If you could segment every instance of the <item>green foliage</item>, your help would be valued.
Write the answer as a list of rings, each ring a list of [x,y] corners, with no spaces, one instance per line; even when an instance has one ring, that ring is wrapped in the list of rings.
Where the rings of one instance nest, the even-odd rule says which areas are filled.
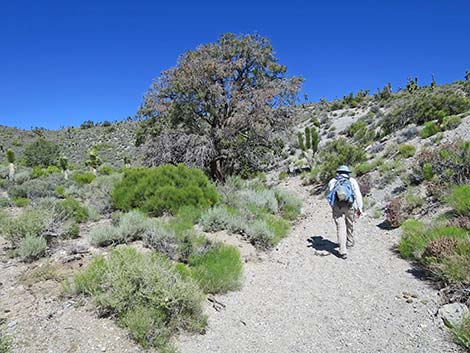
[[[107,246],[113,244],[118,244],[127,243],[136,240],[141,239],[144,233],[148,228],[150,223],[147,217],[142,213],[136,210],[133,210],[122,215],[119,220],[117,226],[99,224],[92,228],[90,232],[90,241],[93,245],[100,246]]]
[[[0,229],[2,229],[2,235],[11,242],[14,247],[19,245],[25,237],[36,237],[42,234],[46,227],[48,222],[51,217],[51,211],[38,207],[36,208],[28,208],[17,216],[7,216],[0,218]]]
[[[453,86],[440,86],[433,90],[425,88],[411,94],[404,93],[397,100],[397,102],[383,120],[381,124],[385,134],[399,130],[410,124],[422,125],[426,122],[437,120],[441,124],[445,117],[463,113],[470,109],[470,97],[460,94]]]
[[[73,198],[68,198],[63,200],[58,203],[58,211],[63,213],[69,217],[73,218],[75,222],[80,223],[87,221],[89,217],[88,210],[77,200]]]
[[[306,149],[306,147],[304,141],[304,137],[302,133],[302,132],[299,131],[297,135],[298,139],[299,148],[303,151],[307,150]]]
[[[34,142],[26,146],[24,152],[24,156],[25,164],[30,167],[40,166],[45,168],[56,163],[59,157],[59,146],[50,141],[43,138],[39,138]]]
[[[167,212],[175,215],[182,206],[192,206],[204,209],[218,202],[219,197],[215,188],[201,170],[188,168],[181,164],[177,166],[171,165],[164,165],[156,168],[146,169],[130,169],[126,170],[122,181],[117,184],[112,195],[113,203],[114,207],[121,210],[127,211],[133,208],[138,208],[150,214],[159,216]]]
[[[314,154],[318,151],[318,147],[320,139],[319,136],[317,129],[313,128],[311,128],[311,148]]]
[[[404,144],[403,144],[399,146],[399,153],[398,151],[399,156],[403,157],[404,158],[409,158],[413,156],[416,152],[416,147],[412,145]]]
[[[70,239],[74,239],[78,238],[80,233],[80,229],[79,225],[75,222],[72,222],[66,230],[63,235],[64,237]]]
[[[195,255],[190,258],[188,263],[190,267],[192,277],[206,293],[223,293],[234,290],[239,289],[241,285],[241,279],[243,267],[239,250],[233,246],[218,244],[202,255]]]
[[[60,173],[61,171],[58,167],[51,165],[46,168],[39,166],[33,167],[32,176],[33,178],[37,178],[47,176],[53,173]]]
[[[95,170],[96,169],[103,164],[102,160],[98,155],[97,149],[95,148],[94,148],[89,151],[89,156],[88,160],[85,161],[85,165],[90,167]]]
[[[311,134],[311,129],[309,127],[305,127],[305,148],[308,149],[306,150],[311,149],[312,145]]]
[[[114,169],[111,166],[105,165],[100,168],[99,173],[102,175],[112,175],[110,174],[114,173]]]
[[[4,332],[0,333],[0,353],[10,353],[11,351],[11,339],[3,334],[3,333]]]
[[[180,329],[201,332],[206,324],[206,319],[202,311],[202,304],[204,297],[198,286],[188,278],[183,278],[172,263],[159,255],[147,253],[143,254],[131,247],[121,247],[111,252],[107,261],[102,257],[96,257],[85,270],[76,275],[74,279],[75,291],[93,297],[96,304],[100,309],[113,313],[118,319],[121,325],[127,328],[133,338],[145,348],[150,347],[161,349],[168,349],[171,335]]]
[[[275,189],[275,195],[278,202],[279,209],[281,216],[285,219],[293,221],[293,220],[297,219],[301,212],[302,200],[296,195],[292,193],[282,189],[277,188],[279,189]]]
[[[60,168],[64,171],[68,169],[69,169],[69,162],[68,158],[64,156],[60,156],[59,159],[59,163],[58,163]]]
[[[23,238],[18,248],[18,255],[25,260],[32,261],[40,258],[41,257],[45,256],[47,249],[47,241],[42,237],[29,235]]]
[[[432,180],[432,179],[434,175],[433,171],[433,167],[431,163],[424,163],[422,166],[422,172],[424,179],[428,181]]]
[[[15,205],[15,206],[20,207],[25,207],[29,205],[30,200],[28,198],[18,197],[13,197],[12,200]]]
[[[441,237],[456,238],[454,239],[464,240],[468,239],[468,232],[465,230],[457,227],[437,226],[428,226],[417,220],[406,220],[401,227],[402,231],[402,236],[398,248],[399,252],[404,258],[421,259],[424,251],[429,243],[436,238]]]
[[[61,197],[65,197],[66,195],[65,189],[64,186],[60,185],[58,185],[54,190],[57,195]]]
[[[7,149],[6,154],[7,159],[8,163],[14,163],[15,161],[16,160],[14,151],[11,149]]]
[[[455,141],[455,142],[445,144],[433,149],[423,150],[418,156],[418,165],[413,169],[417,176],[418,182],[422,179],[428,180],[435,179],[436,189],[429,191],[433,194],[445,193],[447,186],[455,184],[460,185],[470,182],[470,142]]]
[[[237,173],[245,169],[252,171],[259,170],[261,164],[269,164],[280,149],[278,134],[287,127],[292,116],[289,112],[302,81],[300,77],[287,76],[286,67],[280,64],[274,53],[273,48],[269,40],[257,34],[239,36],[227,32],[221,36],[216,43],[201,44],[197,49],[186,52],[180,58],[176,66],[162,73],[162,77],[154,83],[145,97],[139,114],[145,118],[146,133],[157,135],[159,141],[167,141],[148,151],[155,165],[171,162],[182,162],[200,167],[211,171],[211,176],[220,180],[224,175]],[[180,153],[180,148],[188,146],[188,140],[192,141],[191,145],[196,145],[200,153]],[[243,119],[238,119],[240,112],[250,112],[250,121],[248,125]],[[189,69],[193,74],[187,75]],[[213,85],[206,84],[214,81]]]
[[[452,330],[454,336],[454,340],[460,345],[468,350],[470,350],[470,315],[467,313],[464,317],[461,325],[457,327],[453,327]],[[467,75],[470,76],[470,74],[467,69]]]
[[[418,90],[419,88],[418,81],[418,77],[416,77],[413,79],[412,77],[408,77],[407,85],[406,88],[409,93],[412,93]]]
[[[289,175],[286,171],[281,171],[278,176],[279,181],[282,181],[287,179]]]
[[[420,134],[423,139],[430,137],[436,134],[440,131],[439,127],[436,122],[431,121],[424,123],[424,128],[422,129]]]
[[[353,165],[364,162],[366,159],[366,154],[364,149],[353,144],[345,138],[339,138],[326,144],[319,155],[319,160],[320,168],[319,177],[322,182],[326,182],[335,176],[338,166],[343,165]]]
[[[96,177],[93,173],[87,172],[77,172],[73,174],[72,175],[73,180],[80,185],[90,184]]]
[[[383,164],[383,159],[381,158],[377,158],[369,162],[360,163],[355,166],[354,170],[357,176],[361,176],[368,173],[373,170],[379,167]]]
[[[462,186],[457,186],[453,188],[451,193],[448,197],[448,201],[450,205],[455,211],[458,214],[464,216],[470,216],[470,185],[460,185]]]
[[[199,221],[203,230],[212,232],[222,230],[245,235],[249,241],[259,248],[267,249],[276,245],[289,232],[289,223],[282,218],[293,220],[300,214],[301,200],[293,194],[281,189],[268,189],[261,183],[257,181],[244,181],[238,178],[230,178],[225,184],[218,187],[222,198],[221,205],[209,209],[203,213]]]
[[[445,130],[451,130],[456,128],[461,124],[462,120],[462,118],[458,116],[448,116],[444,118],[442,124],[442,129]]]

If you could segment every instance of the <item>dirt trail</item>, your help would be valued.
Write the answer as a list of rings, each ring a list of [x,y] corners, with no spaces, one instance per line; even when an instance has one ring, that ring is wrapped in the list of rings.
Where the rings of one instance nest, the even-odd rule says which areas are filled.
[[[333,255],[325,256],[315,255],[315,249],[333,249],[336,236],[328,205],[324,199],[309,196],[307,189],[300,186],[298,180],[291,180],[289,187],[304,196],[304,217],[294,228],[292,234],[279,245],[264,261],[247,263],[245,267],[245,283],[240,291],[215,297],[227,307],[219,312],[208,306],[209,324],[206,335],[180,336],[178,345],[182,353],[220,352],[225,353],[286,352],[359,352],[363,353],[382,352],[435,352],[437,353],[463,351],[452,342],[449,333],[435,316],[439,298],[435,289],[413,275],[410,263],[399,258],[391,249],[398,240],[398,231],[383,231],[376,226],[377,221],[362,217],[356,224],[356,244],[347,260],[342,260]],[[403,292],[416,296],[410,304],[403,296]]]

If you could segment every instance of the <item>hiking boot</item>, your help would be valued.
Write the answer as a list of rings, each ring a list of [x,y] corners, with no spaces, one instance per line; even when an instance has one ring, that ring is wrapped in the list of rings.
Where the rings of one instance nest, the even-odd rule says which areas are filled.
[[[347,254],[340,254],[339,257],[344,260],[346,260],[348,256]]]

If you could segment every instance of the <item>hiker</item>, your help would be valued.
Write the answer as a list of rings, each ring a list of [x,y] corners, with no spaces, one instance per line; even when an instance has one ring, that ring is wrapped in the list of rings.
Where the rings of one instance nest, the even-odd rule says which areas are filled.
[[[337,176],[328,182],[328,191],[327,198],[332,208],[333,218],[335,222],[337,230],[337,235],[339,246],[339,254],[342,259],[347,259],[347,249],[354,246],[353,223],[355,220],[355,216],[359,217],[362,213],[363,202],[359,186],[356,180],[350,176],[351,172],[348,166],[342,165],[337,170]]]

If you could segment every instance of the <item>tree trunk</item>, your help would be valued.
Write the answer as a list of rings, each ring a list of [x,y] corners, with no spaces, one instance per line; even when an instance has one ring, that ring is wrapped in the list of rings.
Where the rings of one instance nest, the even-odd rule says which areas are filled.
[[[211,162],[211,175],[214,180],[220,181],[224,181],[225,179],[224,175],[223,174],[221,166],[220,159],[216,159]]]
[[[13,180],[14,178],[15,171],[15,167],[14,163],[10,163],[9,166],[9,180]]]

